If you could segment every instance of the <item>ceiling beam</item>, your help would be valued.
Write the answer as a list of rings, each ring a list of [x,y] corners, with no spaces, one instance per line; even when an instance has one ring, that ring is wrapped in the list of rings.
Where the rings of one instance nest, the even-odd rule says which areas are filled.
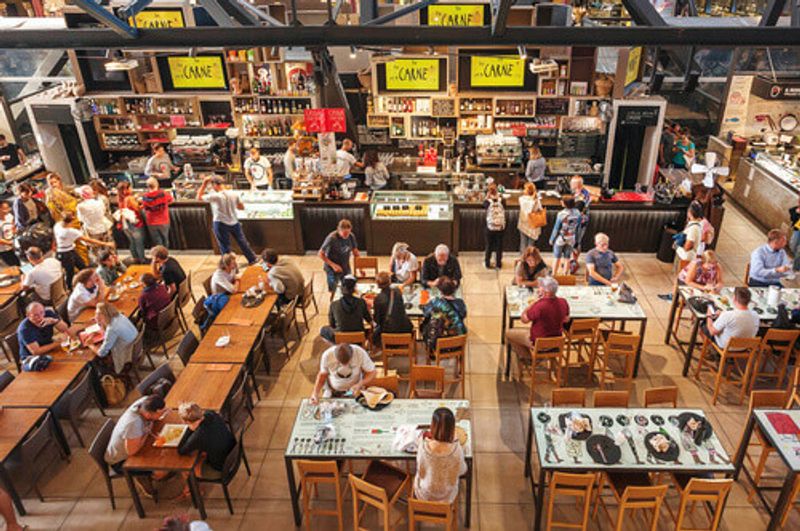
[[[399,45],[438,46],[480,45],[581,46],[688,46],[792,46],[800,42],[800,28],[788,27],[748,27],[744,28],[712,27],[509,27],[502,36],[491,36],[491,27],[464,27],[452,28],[405,26],[289,26],[283,27],[239,27],[235,31],[225,28],[180,28],[139,30],[139,39],[125,38],[106,28],[47,30],[8,30],[0,32],[0,49],[36,48],[41,49],[158,49],[204,47],[295,46],[395,46]]]
[[[667,25],[662,16],[650,2],[649,0],[621,0],[624,6],[637,26],[662,27]]]
[[[422,1],[403,7],[393,12],[371,20],[362,24],[365,26],[372,26],[384,24],[420,10],[421,9],[435,3],[438,0],[422,0]]]
[[[764,27],[768,27],[776,25],[782,13],[786,0],[769,0],[766,6],[759,23],[759,26]]]
[[[492,26],[492,35],[495,36],[502,35],[505,31],[508,17],[511,7],[515,0],[497,0],[491,3],[493,7]]]

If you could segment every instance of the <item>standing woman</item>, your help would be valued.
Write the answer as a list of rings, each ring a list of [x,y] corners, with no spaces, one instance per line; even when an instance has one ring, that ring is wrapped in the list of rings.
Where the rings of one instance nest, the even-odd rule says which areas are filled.
[[[520,233],[520,252],[524,253],[527,248],[534,246],[540,235],[542,230],[541,226],[533,226],[531,218],[531,214],[537,213],[542,211],[542,207],[535,184],[529,182],[524,185],[523,192],[519,199],[519,210],[518,229]]]
[[[458,488],[459,478],[468,471],[462,446],[455,436],[455,418],[451,410],[447,408],[441,407],[435,410],[432,417],[430,431],[423,434],[419,442],[417,454],[417,473],[414,480],[414,497],[420,500],[434,502],[453,503],[458,495]]]
[[[492,183],[488,186],[487,195],[483,204],[486,211],[486,244],[484,261],[486,270],[491,267],[491,255],[494,251],[496,257],[495,264],[496,269],[502,269],[503,238],[506,225],[504,205],[496,184]]]
[[[529,148],[529,159],[525,171],[526,180],[530,183],[537,183],[545,180],[546,160],[543,156],[538,146],[534,145]]]
[[[109,195],[109,191],[104,182],[101,179],[95,178],[90,180],[89,185],[93,191],[96,198],[100,199],[103,203],[105,207],[106,214],[110,216],[111,208],[110,198]]]
[[[383,162],[380,161],[376,150],[368,150],[364,156],[365,178],[365,185],[373,191],[382,189],[388,184],[390,177],[389,171]]]
[[[393,245],[391,260],[391,264],[392,282],[401,284],[401,289],[412,284],[417,280],[417,276],[419,269],[419,263],[417,257],[409,251],[409,245],[404,242],[398,242]]]
[[[117,226],[125,235],[129,241],[129,248],[132,256],[137,263],[146,263],[145,250],[145,229],[143,220],[140,211],[141,207],[136,197],[131,190],[130,183],[126,181],[120,181],[117,186],[118,205],[119,209],[115,215],[118,223]]]
[[[688,128],[684,128],[680,133],[675,142],[675,152],[672,161],[675,166],[681,168],[689,169],[695,157],[695,144],[690,140]]]
[[[49,173],[46,179],[48,184],[45,195],[47,206],[55,223],[62,221],[67,213],[73,214],[69,226],[80,230],[81,226],[77,216],[77,209],[78,201],[77,197],[65,190],[62,179],[57,173]],[[88,250],[86,246],[79,242],[75,249],[78,255],[84,263],[88,263]]]
[[[68,212],[61,220],[55,224],[53,231],[56,244],[56,258],[60,261],[65,272],[65,278],[67,286],[72,287],[72,283],[73,277],[76,272],[86,268],[87,264],[78,253],[77,249],[78,245],[84,244],[84,249],[86,244],[103,247],[114,248],[113,242],[104,242],[90,238],[84,235],[82,231],[74,227],[75,215]]]

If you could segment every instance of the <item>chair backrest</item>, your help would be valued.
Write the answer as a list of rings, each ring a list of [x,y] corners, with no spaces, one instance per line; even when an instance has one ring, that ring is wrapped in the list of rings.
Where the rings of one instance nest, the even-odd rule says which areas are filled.
[[[750,268],[750,263],[749,260],[746,264],[744,271],[743,281],[743,285],[747,286],[749,284]]]
[[[6,304],[0,308],[0,321],[3,327],[9,327],[17,323],[21,319],[21,315],[19,303],[19,296],[13,296]]]
[[[185,367],[189,362],[191,357],[198,347],[199,346],[199,342],[197,338],[191,330],[188,330],[177,348],[177,353]]]
[[[756,408],[784,408],[786,404],[788,396],[786,390],[755,390],[751,392],[749,403],[749,412]]]
[[[337,344],[354,344],[366,348],[366,335],[364,331],[357,331],[355,332],[335,332],[334,337],[334,342]]]
[[[596,339],[600,323],[600,319],[593,318],[591,319],[573,319],[571,323],[567,334],[569,340],[587,339],[593,341]]]
[[[378,269],[378,257],[366,257],[360,256],[358,257],[354,257],[354,271],[357,278],[373,278],[377,275]],[[364,270],[367,274],[363,275],[360,274],[360,270]]]
[[[238,471],[244,456],[244,443],[243,439],[244,435],[244,428],[239,431],[239,436],[235,445],[226,457],[221,474],[221,482],[226,485],[232,481]]]
[[[303,291],[301,299],[302,308],[308,308],[312,303],[314,297],[313,290],[313,278],[304,285]]]
[[[577,281],[576,275],[567,274],[565,275],[553,275],[554,281],[555,279],[559,286],[572,286],[576,285]]]
[[[553,407],[560,406],[572,406],[585,407],[586,403],[586,390],[583,388],[560,388],[552,390],[551,401]]]
[[[247,387],[247,377],[243,372],[237,380],[224,405],[224,415],[233,432],[235,432],[244,427],[238,421],[240,414],[247,406],[248,397],[246,389]]]
[[[0,393],[13,381],[15,377],[10,371],[7,370],[0,374]]]
[[[630,393],[627,389],[623,391],[595,391],[593,397],[593,407],[603,407],[626,408],[629,406]]]
[[[15,331],[3,337],[3,347],[6,351],[13,359],[17,367],[18,372],[21,371],[20,347],[18,337]]]
[[[678,395],[678,386],[664,386],[662,387],[657,387],[649,388],[644,391],[644,407],[649,407],[657,405],[662,405],[669,404],[673,407],[677,407]]]
[[[159,331],[166,331],[174,325],[177,320],[177,309],[176,300],[174,297],[167,305],[158,312],[157,321],[157,326]]]
[[[112,419],[108,418],[97,433],[89,448],[88,452],[91,457],[106,476],[109,474],[109,467],[104,457],[116,422]]]
[[[335,460],[328,461],[296,460],[295,463],[297,467],[301,483],[304,483],[309,481],[318,482],[321,480],[335,483],[338,488],[339,478],[339,466]]]
[[[74,417],[83,411],[88,403],[92,400],[93,388],[91,382],[91,371],[86,370],[80,380],[64,394],[61,400],[67,400],[67,405],[70,415]]]
[[[195,324],[199,326],[207,319],[208,313],[204,305],[207,296],[201,296],[197,301],[194,306],[191,313]]]
[[[381,341],[382,351],[389,356],[411,356],[415,350],[415,344],[413,334],[409,332],[410,333],[381,333]]]
[[[424,501],[411,496],[408,500],[409,512],[409,518],[412,523],[423,522],[436,525],[441,525],[445,526],[445,530],[449,531],[452,527],[454,516],[453,506],[449,503]]]
[[[211,283],[213,274],[211,274],[202,282],[203,286],[206,296],[208,296],[212,295]]]
[[[177,299],[178,305],[182,307],[188,302],[191,297],[191,270],[185,278],[184,281],[177,286]]]
[[[789,397],[785,408],[793,408],[798,405],[800,405],[800,365],[794,368],[792,375],[789,379],[789,386],[787,389],[787,394]]]
[[[613,355],[634,355],[638,348],[641,339],[640,336],[631,334],[610,333],[604,344],[604,348],[607,353]]]
[[[174,383],[176,379],[172,370],[167,361],[158,367],[140,382],[135,389],[142,395],[146,395],[150,387],[161,378],[164,378]]]
[[[53,449],[60,454],[61,450],[56,441],[51,413],[47,412],[38,426],[33,429],[23,442],[21,446],[21,454],[24,467],[31,470],[40,470],[40,468],[50,462],[41,458],[48,450]]]
[[[667,484],[652,486],[628,486],[624,491],[620,502],[617,523],[617,529],[623,529],[623,524],[624,514],[626,510],[632,510],[647,509],[652,510],[652,516],[651,531],[655,531],[658,523],[661,505],[663,502],[668,488]]]
[[[788,355],[794,348],[800,334],[800,330],[789,330],[769,328],[762,339],[762,349],[768,349],[776,353],[784,353]]]
[[[369,386],[381,387],[387,390],[392,392],[397,397],[399,390],[399,380],[397,374],[392,374],[392,375],[374,378],[370,383]]]
[[[412,365],[410,370],[409,389],[409,398],[442,398],[444,391],[445,368],[440,366],[418,365]],[[423,382],[432,382],[435,384],[434,389],[419,388],[419,384]]]
[[[533,356],[552,355],[557,354],[562,355],[565,343],[565,339],[563,335],[560,336],[548,337],[540,337],[535,340],[533,351]]]
[[[740,358],[751,357],[757,353],[761,345],[761,338],[751,338],[733,337],[728,343],[723,354],[726,357],[733,357]]]
[[[462,335],[441,337],[437,339],[434,355],[439,359],[460,357],[464,357],[467,340],[467,334]]]
[[[55,306],[55,310],[58,315],[60,319],[69,325],[71,322],[69,317],[68,306],[68,299],[64,299],[63,301],[59,303]]]
[[[50,298],[49,301],[50,305],[55,307],[62,302],[67,299],[67,288],[65,284],[65,279],[62,275],[59,279],[50,284],[49,289]]]
[[[547,529],[551,529],[555,524],[555,527],[569,527],[585,529],[586,524],[589,516],[589,509],[592,499],[592,491],[597,477],[595,473],[577,474],[566,473],[557,471],[553,473],[550,488],[550,495],[547,520]],[[554,520],[554,507],[556,500],[560,503],[564,500],[558,500],[559,496],[568,496],[583,500],[582,517],[580,523],[559,521]]]
[[[358,477],[354,474],[350,474],[348,478],[351,486],[354,502],[362,502],[384,511],[388,512],[390,508],[387,494],[384,488],[372,484]]]
[[[724,507],[724,502],[730,491],[733,483],[733,479],[702,479],[694,477],[690,480],[683,492],[680,503],[680,511],[678,520],[676,524],[676,529],[682,529],[683,519],[687,512],[685,508],[687,504],[699,503],[712,505],[713,509],[713,513],[709,513],[711,524],[708,531],[717,531]]]
[[[132,346],[131,363],[136,369],[141,365],[141,361],[144,355],[143,341],[144,339],[144,329],[143,325],[138,327],[137,326],[138,332]]]

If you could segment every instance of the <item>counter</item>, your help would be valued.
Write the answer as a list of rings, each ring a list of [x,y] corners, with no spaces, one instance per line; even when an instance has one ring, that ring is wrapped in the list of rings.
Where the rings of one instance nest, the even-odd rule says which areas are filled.
[[[780,228],[789,222],[788,210],[797,205],[798,197],[800,193],[800,172],[785,166],[778,159],[760,152],[755,161],[749,158],[740,159],[732,194],[732,198],[767,230],[774,228]]]

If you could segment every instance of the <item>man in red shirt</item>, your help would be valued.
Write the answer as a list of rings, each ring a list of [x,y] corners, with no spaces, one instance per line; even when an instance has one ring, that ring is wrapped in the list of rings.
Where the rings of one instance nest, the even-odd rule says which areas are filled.
[[[556,280],[551,277],[539,278],[538,285],[538,297],[521,315],[521,321],[526,324],[530,323],[530,331],[520,328],[511,328],[506,331],[506,337],[507,345],[515,350],[520,358],[530,358],[530,350],[535,344],[536,338],[560,336],[569,317],[569,305],[565,299],[557,297],[558,284]]]
[[[142,196],[142,206],[145,212],[145,217],[148,230],[153,246],[160,245],[168,248],[168,238],[170,225],[170,221],[168,205],[173,202],[173,197],[170,193],[160,189],[158,180],[150,176],[146,182],[148,191]]]

